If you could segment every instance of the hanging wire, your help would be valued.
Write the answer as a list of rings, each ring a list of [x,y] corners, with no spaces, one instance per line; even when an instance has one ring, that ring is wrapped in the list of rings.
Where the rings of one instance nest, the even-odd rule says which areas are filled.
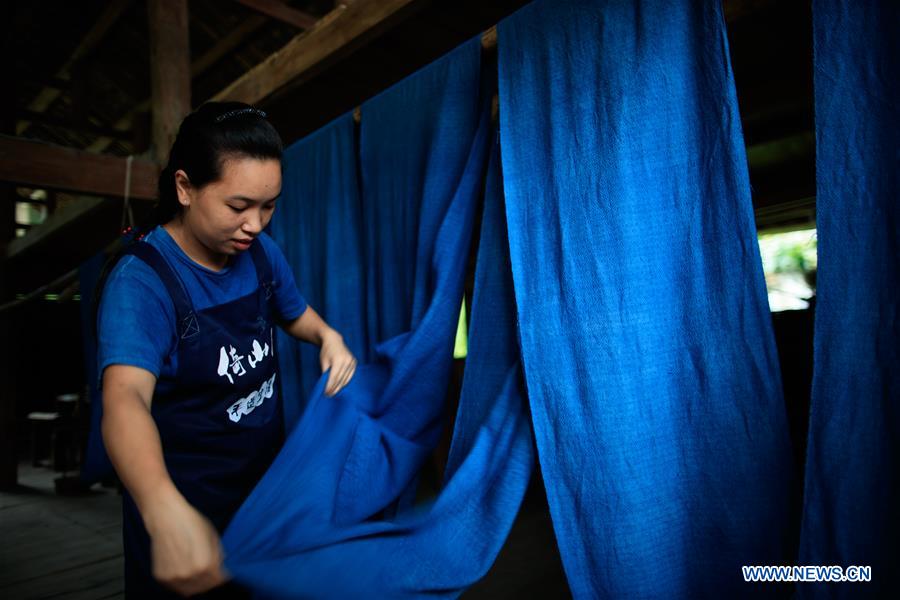
[[[129,230],[133,229],[135,224],[130,199],[131,183],[132,167],[134,156],[130,154],[126,160],[126,170],[123,197],[123,209],[120,229],[124,231],[127,225]]]

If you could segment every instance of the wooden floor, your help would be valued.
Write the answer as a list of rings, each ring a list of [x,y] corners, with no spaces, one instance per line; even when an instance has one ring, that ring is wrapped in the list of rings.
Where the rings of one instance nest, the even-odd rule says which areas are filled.
[[[74,496],[60,496],[55,493],[53,480],[58,475],[49,470],[22,464],[19,471],[20,488],[14,492],[0,492],[0,599],[102,600],[123,598],[121,530],[121,499],[116,491],[95,486],[89,494]],[[493,567],[484,579],[465,592],[462,600],[551,599],[571,597],[563,573],[542,488],[533,482],[509,538]]]
[[[54,490],[54,478],[58,475],[50,470],[22,464],[19,471],[19,488],[13,492],[0,492],[0,597],[4,600],[34,599],[77,600],[119,599],[123,597],[123,565],[121,535],[121,499],[116,491],[95,486],[91,493],[75,496],[58,496]]]

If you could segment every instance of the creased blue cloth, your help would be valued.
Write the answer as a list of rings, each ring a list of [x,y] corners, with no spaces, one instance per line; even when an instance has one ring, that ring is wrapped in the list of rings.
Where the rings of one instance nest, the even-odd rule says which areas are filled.
[[[799,584],[798,591],[803,597],[899,598],[900,536],[900,299],[900,143],[900,5],[896,2],[842,2],[835,0],[816,0],[813,4],[817,162],[817,210],[818,262],[814,349],[814,368],[801,542],[800,565],[872,566],[871,583]]]
[[[369,349],[366,332],[365,267],[363,262],[362,207],[359,188],[355,134],[352,114],[348,113],[288,148],[284,153],[282,195],[270,228],[271,234],[281,247],[294,272],[295,281],[309,304],[333,327],[341,333],[349,349],[363,362],[368,361]],[[296,423],[305,406],[305,402],[321,375],[318,347],[297,341],[279,329],[278,346],[282,396],[285,404],[285,421],[289,429]]]
[[[502,204],[495,161],[478,267],[479,289],[474,302],[469,361],[474,366],[466,375],[446,486],[433,504],[390,521],[377,518],[409,485],[436,440],[445,395],[473,220],[482,189],[489,139],[489,103],[480,92],[480,43],[475,39],[363,106],[362,159],[366,202],[367,225],[376,223],[398,233],[369,240],[371,250],[386,261],[368,280],[392,286],[378,303],[376,336],[395,334],[376,346],[371,363],[361,366],[348,387],[334,399],[322,397],[324,378],[315,387],[305,411],[278,458],[234,518],[223,537],[228,571],[263,595],[277,597],[400,597],[453,596],[487,572],[511,526],[532,470],[532,448],[515,339],[510,273],[502,233]],[[402,114],[417,127],[396,130]],[[383,152],[375,151],[379,140],[386,146]],[[386,317],[392,308],[402,313]]]
[[[790,455],[778,367],[753,219],[745,155],[720,3],[689,0],[536,1],[500,23],[498,30],[501,137],[511,255],[523,361],[539,456],[558,542],[572,593],[579,598],[689,598],[751,595],[762,590],[743,583],[741,565],[781,564],[789,499]]]

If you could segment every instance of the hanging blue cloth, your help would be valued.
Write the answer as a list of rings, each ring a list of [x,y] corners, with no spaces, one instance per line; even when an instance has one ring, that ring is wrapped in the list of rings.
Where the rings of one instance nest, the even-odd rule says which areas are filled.
[[[482,182],[465,178],[483,176],[485,162],[470,170],[472,141],[483,117],[485,99],[480,91],[481,65],[480,42],[474,39],[362,105],[359,148],[364,218],[369,342],[374,345],[408,331],[420,324],[433,298],[436,261],[457,250],[438,247],[438,229],[459,224],[444,225],[451,203],[458,194],[480,189]],[[487,130],[482,128],[477,143],[483,145],[487,139]],[[462,298],[452,298],[460,305]]]
[[[689,0],[538,0],[501,22],[498,28],[501,137],[511,255],[524,367],[540,461],[562,559],[573,594],[578,598],[733,597],[759,592],[742,581],[741,565],[783,563],[782,541],[788,508],[790,454],[778,367],[754,225],[744,149],[720,3]]]
[[[284,152],[282,196],[271,224],[271,235],[278,242],[294,272],[295,280],[310,306],[314,307],[328,323],[341,333],[347,346],[362,363],[368,361],[369,351],[366,334],[365,269],[363,261],[362,208],[359,191],[355,134],[352,114],[348,113],[311,135],[292,145]],[[305,402],[321,375],[318,347],[295,340],[279,329],[278,338],[279,360],[285,406],[285,420],[290,430],[305,407]]]
[[[468,360],[445,487],[433,504],[393,521],[379,520],[336,525],[329,501],[338,478],[327,463],[341,460],[349,440],[344,433],[358,420],[350,398],[330,399],[321,396],[321,385],[275,464],[235,518],[223,539],[229,571],[264,596],[282,598],[403,598],[454,597],[485,574],[498,553],[521,503],[533,465],[532,441],[515,334],[515,312],[497,159],[493,161],[488,179],[477,269]],[[367,378],[351,383],[347,390],[356,394],[364,393],[371,383]],[[320,424],[324,416],[331,422],[327,428]]]
[[[438,439],[474,217],[482,187],[489,140],[489,95],[480,93],[480,43],[476,38],[363,106],[361,149],[367,240],[371,258],[367,279],[378,325],[370,325],[371,337],[389,336],[374,348],[371,363],[360,367],[350,385],[335,398],[322,397],[324,378],[315,387],[305,411],[278,458],[235,517],[223,537],[227,569],[241,582],[275,597],[379,597],[457,594],[487,571],[512,523],[531,471],[530,433],[524,410],[515,350],[509,289],[493,301],[486,285],[488,313],[473,315],[472,353],[484,364],[466,378],[458,435],[454,443],[447,486],[433,506],[423,512],[405,513],[393,521],[376,518],[406,490]],[[496,277],[502,293],[505,272],[490,264],[501,260],[498,235],[487,236],[486,249],[494,248],[480,277]],[[481,325],[488,333],[479,346],[475,323],[497,323],[497,330]]]
[[[465,251],[456,244],[468,244],[471,224],[458,220],[470,214],[483,183],[489,137],[487,98],[481,91],[481,51],[479,39],[474,39],[362,105],[359,155],[363,203],[369,343],[374,347],[370,356],[390,357],[392,368],[383,391],[369,396],[365,410],[379,420],[360,423],[341,483],[341,515],[349,520],[370,515],[358,512],[353,496],[357,493],[378,497],[373,481],[391,481],[376,504],[395,501],[399,492],[409,492],[423,460],[439,441],[443,408],[462,292]],[[396,436],[393,454],[385,461],[385,435]]]
[[[871,583],[799,584],[799,593],[805,597],[899,598],[900,532],[900,378],[900,224],[900,46],[900,5],[895,2],[849,2],[818,0],[813,3],[817,161],[817,206],[818,264],[814,348],[814,368],[801,545],[800,565],[871,566]]]

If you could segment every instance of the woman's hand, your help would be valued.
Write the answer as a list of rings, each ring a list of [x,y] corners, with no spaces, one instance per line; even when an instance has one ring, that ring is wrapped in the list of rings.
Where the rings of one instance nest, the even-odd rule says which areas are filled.
[[[332,330],[323,336],[320,355],[320,360],[323,373],[331,369],[325,388],[325,396],[333,396],[346,386],[354,375],[357,364],[356,359],[343,342],[343,338],[336,331]]]
[[[344,343],[341,335],[324,321],[313,308],[308,306],[303,314],[283,327],[287,332],[294,337],[320,346],[320,362],[323,373],[331,370],[325,387],[325,395],[333,396],[346,386],[355,372],[357,361]]]
[[[222,567],[223,556],[219,535],[209,520],[188,503],[182,495],[173,489],[172,493],[167,494],[144,518],[151,541],[152,573],[159,582],[184,596],[199,594],[225,583],[228,578]]]

